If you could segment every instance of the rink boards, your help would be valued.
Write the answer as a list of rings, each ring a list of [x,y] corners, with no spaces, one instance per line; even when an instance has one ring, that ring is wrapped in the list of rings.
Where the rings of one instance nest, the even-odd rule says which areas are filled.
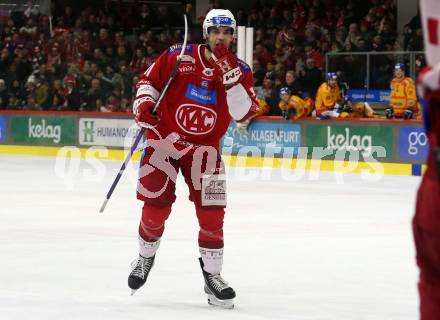
[[[222,142],[222,152],[225,162],[230,166],[250,167],[281,168],[310,171],[330,171],[349,173],[399,175],[421,175],[428,150],[427,138],[420,121],[410,120],[340,120],[326,121],[311,119],[293,122],[273,117],[263,117],[252,122],[246,134],[238,130],[232,122]],[[121,113],[114,114],[92,113],[2,111],[0,115],[0,154],[73,157],[123,160],[128,149],[138,130],[130,115]],[[140,160],[140,151],[133,155],[134,160]]]

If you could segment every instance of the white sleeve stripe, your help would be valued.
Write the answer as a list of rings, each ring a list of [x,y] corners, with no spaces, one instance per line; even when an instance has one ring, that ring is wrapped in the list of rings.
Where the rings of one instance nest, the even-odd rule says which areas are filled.
[[[144,74],[145,74],[145,76],[149,77],[150,74],[152,70],[155,65],[155,61],[146,71]]]
[[[149,85],[140,85],[135,96],[138,97],[141,95],[149,95],[154,99],[158,99],[159,95],[159,92],[153,86]]]
[[[226,95],[229,112],[234,120],[239,120],[243,119],[250,110],[252,106],[252,101],[247,92],[241,83],[234,86],[226,91]]]
[[[156,99],[154,99],[150,96],[143,96],[145,97],[137,98],[135,99],[133,103],[133,113],[136,114],[139,106],[143,103],[146,102],[152,102],[154,104],[156,101]]]

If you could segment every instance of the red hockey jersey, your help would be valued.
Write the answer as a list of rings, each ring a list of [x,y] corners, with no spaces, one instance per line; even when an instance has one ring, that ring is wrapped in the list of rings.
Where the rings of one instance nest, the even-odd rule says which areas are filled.
[[[206,45],[194,44],[189,44],[186,48],[177,72],[159,106],[158,112],[160,116],[160,122],[156,128],[163,137],[175,132],[184,140],[193,143],[211,146],[218,148],[220,140],[227,130],[231,118],[237,121],[243,121],[254,115],[258,110],[258,103],[256,99],[252,72],[248,65],[239,60],[239,64],[244,76],[242,82],[226,90],[219,76],[206,58],[203,51],[207,50]],[[148,96],[157,101],[160,92],[166,83],[181,51],[182,45],[178,43],[162,53],[149,69],[142,75],[137,84],[137,92],[133,107],[136,108],[136,100]]]

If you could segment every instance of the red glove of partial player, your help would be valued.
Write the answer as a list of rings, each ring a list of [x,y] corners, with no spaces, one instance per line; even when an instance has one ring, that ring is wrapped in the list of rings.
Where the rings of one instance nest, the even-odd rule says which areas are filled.
[[[219,44],[214,48],[214,52],[211,54],[211,58],[209,60],[216,70],[219,75],[220,75],[220,79],[227,89],[241,82],[243,75],[243,73],[238,64],[238,60],[232,52],[225,44]]]
[[[149,96],[144,96],[139,98],[134,101],[133,106],[133,112],[135,115],[135,120],[138,124],[141,123],[146,123],[154,127],[158,124],[160,120],[158,112],[152,112],[155,105],[154,99]]]

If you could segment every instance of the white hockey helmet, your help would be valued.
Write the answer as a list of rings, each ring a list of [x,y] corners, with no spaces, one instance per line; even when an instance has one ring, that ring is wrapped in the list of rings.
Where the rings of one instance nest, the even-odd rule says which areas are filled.
[[[225,27],[229,27],[233,29],[233,36],[236,37],[236,21],[233,14],[229,10],[223,9],[211,9],[207,14],[204,20],[203,25],[203,35],[206,40],[208,33],[208,27],[218,27],[222,26]]]

